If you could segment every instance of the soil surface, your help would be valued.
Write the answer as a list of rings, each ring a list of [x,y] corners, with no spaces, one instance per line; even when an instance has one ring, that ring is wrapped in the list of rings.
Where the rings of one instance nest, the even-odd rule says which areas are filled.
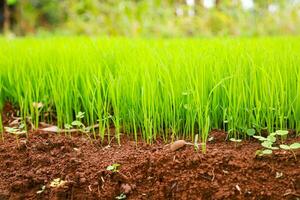
[[[260,144],[253,141],[245,141],[237,146],[231,142],[220,141],[216,140],[208,143],[206,154],[196,153],[192,146],[186,146],[174,152],[170,151],[169,146],[159,142],[149,145],[141,142],[137,144],[123,136],[121,147],[114,142],[109,145],[88,139],[86,136],[68,136],[34,132],[27,138],[19,138],[19,147],[15,138],[6,134],[4,142],[0,142],[0,199],[113,199],[127,195],[127,199],[292,199],[296,200],[300,198],[300,153],[296,151],[297,161],[290,152],[278,151],[272,155],[261,158],[255,158],[255,151],[260,148]],[[109,171],[105,168],[115,163],[121,164],[117,172]],[[51,183],[59,178],[59,187],[50,187]],[[224,132],[213,132],[214,135],[222,135]],[[299,142],[299,138],[290,140]]]
[[[276,151],[271,155],[260,157],[255,156],[256,150],[260,149],[260,144],[254,140],[248,140],[238,144],[231,142],[225,141],[226,135],[223,131],[212,131],[210,135],[215,138],[207,144],[207,154],[195,151],[193,146],[187,145],[175,151],[170,151],[170,146],[159,140],[154,144],[150,145],[140,142],[136,142],[124,135],[121,141],[121,145],[116,144],[113,140],[110,144],[102,143],[98,140],[92,140],[83,135],[75,134],[71,136],[33,131],[27,137],[23,136],[18,139],[8,133],[4,133],[4,141],[0,141],[0,200],[11,199],[54,199],[58,200],[73,199],[130,199],[224,199],[237,199],[274,200],[278,199],[300,200],[300,152],[295,150],[295,157],[291,152],[280,150]],[[300,142],[300,138],[291,134],[286,143]],[[114,172],[107,170],[107,167],[114,164],[120,164]]]

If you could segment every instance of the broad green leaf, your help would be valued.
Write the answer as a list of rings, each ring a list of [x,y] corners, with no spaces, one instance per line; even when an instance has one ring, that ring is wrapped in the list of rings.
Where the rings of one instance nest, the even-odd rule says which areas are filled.
[[[290,146],[282,144],[281,146],[280,144],[280,148],[286,150],[290,150],[291,149]]]
[[[267,148],[271,147],[273,143],[269,141],[265,141],[261,143],[262,146],[266,148]]]
[[[280,136],[283,136],[288,134],[288,131],[284,130],[280,130],[276,131],[276,134]]]
[[[260,156],[272,154],[273,151],[269,149],[264,149],[266,150],[258,150],[256,151],[256,155]]]
[[[274,132],[269,134],[272,136],[276,136],[277,135],[276,132]]]
[[[255,129],[247,129],[246,133],[247,133],[248,136],[252,136],[255,135]]]
[[[261,152],[261,153],[265,155],[269,155],[272,154],[272,150],[268,149],[264,150]]]
[[[267,140],[273,143],[276,142],[276,137],[275,137],[271,135],[270,134],[267,138]]]
[[[252,136],[255,138],[261,141],[267,141],[267,138],[260,136]]]
[[[300,149],[300,143],[294,143],[290,145],[290,148],[293,149]]]

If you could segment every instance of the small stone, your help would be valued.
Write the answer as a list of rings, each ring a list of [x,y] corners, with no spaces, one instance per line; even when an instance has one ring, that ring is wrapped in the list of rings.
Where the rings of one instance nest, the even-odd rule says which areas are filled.
[[[86,178],[82,177],[84,178],[80,178],[80,183],[84,183],[82,184],[86,183]]]
[[[171,151],[175,151],[183,147],[187,144],[185,140],[179,140],[175,141],[172,145],[171,143],[170,148]]]
[[[128,184],[122,184],[121,187],[122,191],[126,194],[130,193],[132,189],[132,187]]]

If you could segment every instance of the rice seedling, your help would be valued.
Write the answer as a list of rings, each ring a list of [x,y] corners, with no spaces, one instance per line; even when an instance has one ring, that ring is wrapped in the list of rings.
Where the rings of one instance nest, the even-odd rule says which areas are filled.
[[[150,144],[159,136],[165,140],[187,138],[194,140],[198,134],[204,152],[209,131],[213,128],[224,129],[229,133],[228,138],[243,138],[265,129],[271,133],[277,130],[294,129],[300,131],[300,86],[297,82],[300,78],[300,59],[298,52],[300,41],[298,37],[219,39],[164,39],[87,38],[83,37],[67,38],[60,37],[56,38],[36,39],[27,38],[8,41],[0,39],[0,89],[1,95],[0,102],[9,101],[18,106],[24,123],[29,116],[36,129],[40,121],[55,123],[62,129],[72,126],[89,127],[98,124],[98,131],[92,128],[91,132],[96,139],[97,135],[103,140],[106,136],[116,138],[119,143],[122,134],[133,135],[137,141],[139,135]],[[79,112],[84,112],[84,118],[78,117]]]

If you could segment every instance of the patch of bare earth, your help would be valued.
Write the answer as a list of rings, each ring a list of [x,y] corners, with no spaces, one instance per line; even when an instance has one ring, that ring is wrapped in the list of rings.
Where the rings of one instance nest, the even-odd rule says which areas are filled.
[[[260,148],[260,144],[254,141],[245,141],[237,146],[233,143],[218,140],[218,136],[223,137],[224,132],[213,132],[215,139],[207,145],[207,154],[195,153],[193,146],[187,145],[174,152],[167,146],[160,142],[150,145],[140,142],[138,144],[124,136],[120,146],[113,142],[110,146],[101,143],[97,140],[90,140],[83,136],[76,135],[71,136],[34,132],[29,134],[28,138],[20,138],[18,147],[15,137],[5,134],[5,141],[0,143],[0,199],[112,199],[123,194],[129,199],[292,199],[296,200],[300,198],[300,152],[296,152],[297,161],[290,152],[279,151],[272,155],[260,158],[255,158],[255,151]],[[113,172],[106,170],[107,166],[115,163],[120,163],[119,172]],[[58,187],[51,187],[52,180],[59,179],[66,182]],[[288,142],[299,141],[299,138],[292,138]]]

